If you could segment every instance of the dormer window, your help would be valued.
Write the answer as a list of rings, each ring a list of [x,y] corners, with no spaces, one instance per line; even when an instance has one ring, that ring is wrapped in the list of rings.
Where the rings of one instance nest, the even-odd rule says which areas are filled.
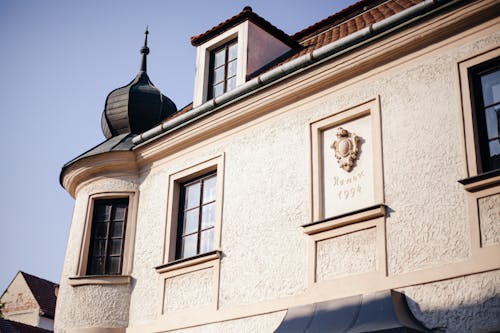
[[[206,32],[191,38],[191,44],[197,48],[195,78],[193,102],[193,109],[230,91],[243,84],[261,70],[292,50],[299,49],[300,45],[293,39],[261,17],[254,13],[250,7],[245,7],[243,11]]]
[[[209,99],[217,97],[235,88],[236,86],[238,54],[238,47],[237,40],[233,40],[227,43],[226,43],[210,52],[210,74],[208,92],[208,97]]]

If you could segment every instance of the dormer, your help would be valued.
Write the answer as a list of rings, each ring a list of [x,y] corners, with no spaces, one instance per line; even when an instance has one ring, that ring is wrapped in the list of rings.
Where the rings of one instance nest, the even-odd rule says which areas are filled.
[[[241,85],[254,75],[272,64],[290,51],[299,47],[298,43],[285,33],[277,28],[267,21],[253,12],[251,7],[247,6],[238,14],[203,33],[191,38],[191,44],[197,48],[193,107],[197,107],[207,101],[217,97]]]

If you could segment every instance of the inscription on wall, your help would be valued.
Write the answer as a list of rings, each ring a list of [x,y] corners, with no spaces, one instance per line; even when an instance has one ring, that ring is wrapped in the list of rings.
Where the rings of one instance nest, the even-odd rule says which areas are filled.
[[[326,218],[367,207],[375,204],[374,196],[373,167],[373,150],[371,120],[370,115],[365,116],[343,123],[323,131],[322,136],[322,167],[323,173],[322,177],[323,195],[323,217]],[[351,140],[346,143],[339,140],[339,132],[341,140]],[[339,160],[339,155],[344,157]],[[339,152],[340,148],[345,149]]]

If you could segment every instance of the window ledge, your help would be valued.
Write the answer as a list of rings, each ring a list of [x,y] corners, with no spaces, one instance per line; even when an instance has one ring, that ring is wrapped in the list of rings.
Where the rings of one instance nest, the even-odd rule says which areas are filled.
[[[131,275],[97,275],[95,276],[87,276],[69,277],[69,283],[71,286],[94,285],[113,285],[130,284],[131,280]]]
[[[470,177],[457,181],[462,184],[467,191],[472,192],[488,187],[494,186],[495,185],[500,184],[500,169],[495,170],[480,174],[476,176]]]
[[[177,260],[155,267],[156,271],[159,273],[164,273],[173,271],[188,267],[189,267],[205,263],[210,261],[217,260],[221,258],[222,251],[218,250],[217,250],[187,258]]]
[[[303,225],[304,233],[311,235],[336,228],[354,223],[360,222],[380,217],[385,216],[386,208],[385,204],[379,204],[372,206],[368,207],[335,216],[322,220]]]

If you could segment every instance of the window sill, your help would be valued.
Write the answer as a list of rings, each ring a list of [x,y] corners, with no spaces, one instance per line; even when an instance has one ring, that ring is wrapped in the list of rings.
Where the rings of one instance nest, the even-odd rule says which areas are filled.
[[[165,273],[178,270],[185,268],[199,265],[216,260],[220,260],[222,253],[220,250],[215,250],[210,252],[187,258],[177,260],[155,267],[157,273]]]
[[[97,275],[95,276],[87,276],[69,277],[69,284],[74,287],[78,286],[87,285],[121,285],[130,284],[131,280],[131,275]]]
[[[489,187],[500,184],[500,169],[495,170],[480,174],[476,176],[470,177],[457,181],[462,184],[467,191],[472,192]]]
[[[386,206],[382,204],[372,206],[335,216],[322,220],[313,222],[302,226],[304,229],[304,233],[310,235],[340,227],[351,224],[368,220],[380,217],[385,216],[386,210]]]

